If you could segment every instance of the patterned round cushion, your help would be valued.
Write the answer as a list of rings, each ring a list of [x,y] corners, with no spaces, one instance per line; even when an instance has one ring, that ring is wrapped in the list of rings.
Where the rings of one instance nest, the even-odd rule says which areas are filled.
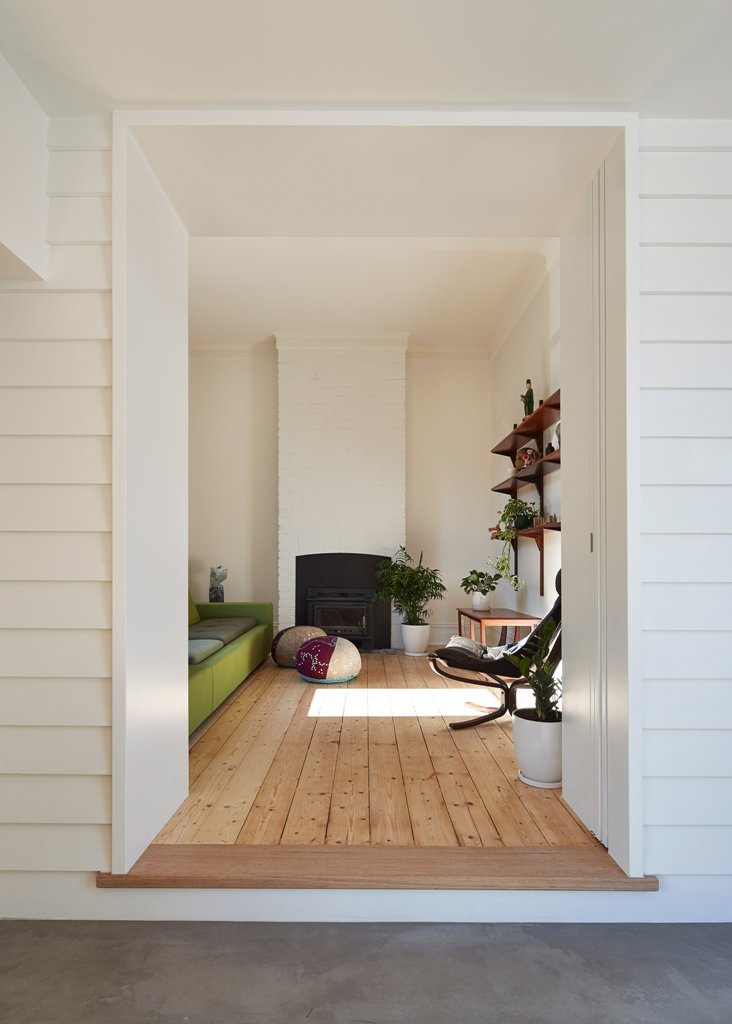
[[[359,674],[361,667],[361,658],[358,648],[350,641],[342,637],[326,636],[310,640],[302,645],[297,653],[296,668],[302,678],[309,682],[320,683],[340,683],[352,680]]]
[[[292,626],[279,631],[272,642],[271,655],[276,664],[282,667],[294,668],[296,663],[295,659],[300,646],[307,641],[317,637],[324,637],[328,635],[321,628],[312,626]]]

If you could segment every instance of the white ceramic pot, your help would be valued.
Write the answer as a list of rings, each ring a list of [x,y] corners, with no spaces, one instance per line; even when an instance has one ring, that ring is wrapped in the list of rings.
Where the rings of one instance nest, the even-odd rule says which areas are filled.
[[[541,722],[524,717],[524,712],[534,713],[532,709],[518,709],[513,716],[513,737],[515,750],[520,769],[519,778],[528,785],[540,788],[557,788],[561,785],[562,769],[562,733],[561,722]]]
[[[401,628],[404,653],[410,656],[423,656],[427,654],[428,649],[430,625],[408,625],[403,622]]]
[[[490,609],[490,593],[484,595],[478,591],[474,592],[473,593],[471,598],[473,610],[480,611],[486,611]]]

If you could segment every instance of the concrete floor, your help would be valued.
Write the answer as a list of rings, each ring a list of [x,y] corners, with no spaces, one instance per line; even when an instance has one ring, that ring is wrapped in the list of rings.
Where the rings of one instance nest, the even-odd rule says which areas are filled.
[[[202,923],[14,922],[0,922],[0,1020],[5,1024],[270,1024],[448,1024],[473,1021],[518,1024],[726,1024],[732,1021],[732,926],[576,925],[315,925]]]

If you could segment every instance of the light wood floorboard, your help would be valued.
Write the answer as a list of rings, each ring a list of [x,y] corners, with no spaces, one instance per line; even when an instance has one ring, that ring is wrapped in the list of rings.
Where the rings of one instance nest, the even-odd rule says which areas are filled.
[[[541,848],[600,847],[561,799],[561,792],[532,789],[519,782],[508,717],[464,732],[450,730],[447,723],[460,715],[445,712],[445,690],[464,691],[466,702],[489,703],[496,700],[487,688],[473,688],[441,678],[431,671],[427,659],[395,654],[368,654],[359,677],[349,684],[318,687],[304,683],[293,670],[281,669],[268,660],[194,736],[190,754],[190,795],[154,841],[159,845],[316,846]],[[460,696],[452,695],[451,711],[465,706]],[[473,709],[464,707],[464,717],[473,717]]]

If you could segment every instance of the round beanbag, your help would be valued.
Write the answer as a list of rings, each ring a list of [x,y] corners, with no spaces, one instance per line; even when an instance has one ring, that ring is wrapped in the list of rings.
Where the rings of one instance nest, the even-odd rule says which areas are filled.
[[[308,682],[319,683],[340,683],[352,680],[359,674],[361,667],[361,658],[358,648],[350,641],[342,637],[326,636],[312,639],[303,644],[297,652],[296,667],[300,676]]]
[[[328,635],[321,628],[312,626],[292,626],[279,631],[272,642],[271,651],[272,658],[278,666],[283,667],[294,668],[297,653],[301,645],[307,641],[317,637],[324,637]]]

